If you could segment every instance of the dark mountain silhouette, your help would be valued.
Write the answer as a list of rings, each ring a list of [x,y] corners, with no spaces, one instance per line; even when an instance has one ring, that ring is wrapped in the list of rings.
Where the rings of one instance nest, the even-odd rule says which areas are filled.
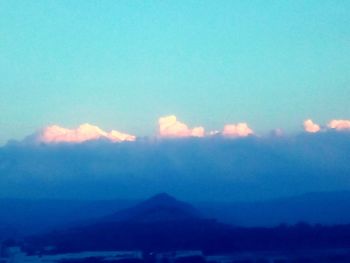
[[[286,225],[281,225],[277,227],[256,227],[252,228],[236,227],[200,217],[198,212],[189,204],[181,202],[166,194],[159,194],[133,207],[95,221],[95,223],[42,235],[26,238],[22,246],[28,253],[48,253],[44,247],[51,247],[50,253],[60,253],[99,250],[132,250],[155,251],[189,250],[198,249],[208,253],[234,252],[234,251],[316,249],[341,248],[350,248],[350,225],[340,225],[332,226],[312,225],[301,223],[292,226]]]
[[[132,207],[102,218],[89,225],[51,232],[52,233],[27,238],[25,247],[27,251],[39,251],[48,246],[56,248],[50,251],[54,253],[63,252],[71,252],[89,250],[130,250],[134,249],[149,250],[198,249],[203,248],[208,240],[212,235],[219,245],[220,241],[219,236],[226,233],[225,229],[229,227],[212,220],[201,218],[200,213],[193,207],[185,202],[179,201],[167,194],[161,193],[153,197]]]
[[[174,221],[195,219],[200,217],[200,214],[194,207],[187,203],[177,200],[173,197],[165,193],[160,193],[141,203],[133,207],[122,210],[115,213],[102,219],[102,221],[117,221],[126,222],[159,222]]]
[[[336,191],[334,192],[314,192],[296,196],[253,202],[219,202],[215,203],[211,202],[204,203],[204,202],[196,204],[196,208],[203,213],[204,216],[209,216],[217,219],[222,222],[240,226],[251,227],[263,226],[268,227],[277,226],[282,223],[289,224],[296,224],[299,222],[306,222],[312,224],[332,225],[337,224],[350,224],[350,191]]]
[[[135,205],[138,201],[117,199],[113,200],[66,200],[44,199],[0,199],[0,240],[8,238],[21,238],[25,236],[43,233],[59,228],[67,227],[79,224],[83,221],[91,223],[102,217],[110,214],[114,211],[123,209]]]
[[[0,199],[0,240],[8,238],[19,238],[30,235],[35,235],[59,228],[66,228],[76,226],[88,225],[105,220],[117,221],[130,220],[138,221],[137,218],[147,221],[153,221],[159,218],[176,218],[172,210],[167,212],[163,211],[163,215],[159,212],[152,212],[148,215],[136,215],[142,211],[142,207],[135,210],[135,205],[140,203],[136,200],[55,200],[39,199],[35,200],[23,199]],[[337,192],[328,192],[310,193],[298,196],[254,202],[198,202],[193,204],[194,208],[183,202],[178,206],[190,216],[191,215],[217,219],[221,222],[238,226],[251,227],[273,227],[283,223],[292,225],[302,221],[312,224],[332,225],[339,224],[350,224],[350,191],[339,191]],[[166,194],[158,196],[160,200],[165,199]]]

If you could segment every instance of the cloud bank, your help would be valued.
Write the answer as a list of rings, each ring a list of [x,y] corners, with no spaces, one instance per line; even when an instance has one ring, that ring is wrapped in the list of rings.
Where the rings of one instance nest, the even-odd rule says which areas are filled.
[[[185,124],[177,120],[177,117],[174,115],[168,115],[170,116],[166,116],[159,118],[158,122],[159,128],[159,135],[162,137],[178,138],[179,137],[202,137],[205,135],[205,131],[203,127],[195,127],[191,129]]]
[[[210,200],[252,200],[299,194],[308,192],[350,189],[350,164],[347,157],[350,156],[350,121],[336,119],[329,121],[328,125],[321,126],[308,119],[304,123],[305,132],[294,135],[286,135],[277,130],[272,135],[262,136],[254,136],[254,132],[247,123],[228,124],[220,131],[205,133],[203,126],[190,128],[172,115],[159,118],[159,138],[187,138],[182,140],[176,139],[157,140],[139,139],[132,135],[115,131],[107,132],[94,125],[84,124],[74,129],[69,129],[55,125],[47,127],[30,139],[42,143],[10,142],[0,149],[0,197],[86,198],[90,199],[121,198],[140,198],[159,192],[168,192],[180,198]],[[133,143],[111,143],[111,142],[133,141]]]
[[[321,126],[315,123],[310,119],[304,121],[304,130],[307,132],[312,133],[316,133],[322,131],[334,130],[337,131],[350,131],[350,120],[338,119],[334,119],[329,121],[327,125],[325,127],[321,128]]]
[[[304,121],[304,129],[306,132],[313,133],[319,132],[321,130],[319,125],[315,123],[310,119],[308,119]]]
[[[328,124],[327,126],[332,129],[335,129],[340,131],[345,130],[350,130],[350,120],[343,120],[339,119],[341,120],[331,120]]]
[[[36,142],[49,144],[66,143],[82,143],[88,141],[101,140],[106,140],[112,142],[136,141],[136,136],[115,130],[108,132],[103,130],[97,126],[86,123],[74,129],[65,128],[58,125],[52,125],[44,128],[39,132],[26,138],[23,142]],[[195,137],[200,138],[221,137],[235,139],[256,135],[252,128],[245,122],[224,125],[223,129],[206,132],[203,126],[201,126],[190,128],[184,123],[178,120],[175,115],[170,115],[168,116],[160,117],[158,121],[158,131],[157,135],[160,138],[188,138]],[[303,122],[303,127],[305,132],[315,134],[321,132],[333,131],[350,132],[350,120],[340,119],[334,119],[329,121],[327,125],[323,126],[316,123],[311,119],[308,119]],[[270,135],[279,136],[286,136],[281,129],[275,129],[270,132]]]
[[[211,131],[205,134],[205,130],[202,126],[190,128],[184,123],[178,121],[176,115],[170,115],[159,118],[158,122],[159,128],[159,135],[162,137],[172,138],[191,137],[204,137],[208,136],[221,135],[225,137],[235,138],[240,137],[245,137],[254,134],[253,130],[249,127],[247,123],[228,124],[224,126],[223,131]]]
[[[59,143],[63,142],[68,143],[79,143],[92,140],[106,139],[112,142],[135,141],[136,137],[132,135],[113,130],[111,132],[107,132],[103,130],[96,126],[87,123],[81,125],[75,129],[69,129],[61,127],[57,125],[48,126],[41,131],[36,138],[37,142],[52,143]]]
[[[223,136],[232,137],[245,137],[254,134],[253,130],[250,128],[249,127],[247,123],[240,123],[236,124],[229,124],[225,125],[222,134]]]
[[[350,164],[346,156],[350,156],[350,132],[336,132],[332,130],[315,133],[301,133],[295,136],[258,136],[238,137],[232,140],[222,136],[209,136],[199,140],[193,137],[182,140],[137,140],[132,143],[111,143],[107,140],[85,141],[81,143],[17,144],[13,143],[0,148],[0,197],[86,198],[90,199],[129,198],[143,197],[159,192],[166,192],[189,199],[208,200],[252,200],[299,194],[307,192],[350,189]]]

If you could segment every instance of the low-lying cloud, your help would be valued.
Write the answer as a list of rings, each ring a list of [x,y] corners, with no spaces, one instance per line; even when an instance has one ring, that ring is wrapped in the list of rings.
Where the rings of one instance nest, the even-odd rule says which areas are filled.
[[[87,141],[106,140],[112,142],[136,141],[137,140],[136,136],[115,130],[108,132],[103,130],[97,126],[86,123],[74,129],[65,128],[58,125],[52,125],[44,128],[33,135],[26,137],[25,142],[36,142],[49,144],[66,143],[82,143]],[[223,129],[206,132],[204,127],[200,126],[191,128],[183,122],[179,121],[175,115],[170,115],[168,116],[160,117],[158,121],[158,131],[157,135],[160,138],[174,139],[179,138],[189,138],[193,137],[202,138],[220,137],[224,138],[235,139],[251,136],[256,137],[254,130],[245,122],[229,124],[224,125]],[[333,131],[338,132],[350,132],[350,120],[340,119],[334,119],[329,121],[327,125],[322,126],[316,123],[312,119],[308,119],[303,122],[303,127],[305,132],[315,134],[321,132]],[[285,136],[281,129],[275,129],[270,132],[270,135],[281,137]]]
[[[255,136],[255,132],[245,122],[225,125],[222,131],[207,132],[200,126],[192,128],[178,120],[173,114],[159,119],[158,138],[175,138],[155,140],[146,137],[138,140],[132,135],[116,131],[107,132],[96,126],[88,124],[81,125],[74,130],[55,125],[47,127],[22,142],[13,141],[0,148],[0,197],[86,198],[90,199],[99,198],[143,197],[164,191],[186,199],[219,200],[238,200],[269,198],[319,191],[350,189],[350,163],[347,158],[350,154],[350,121],[335,119],[323,126],[315,123],[310,119],[304,122],[305,131],[294,135],[283,134],[279,129],[266,136]],[[133,143],[113,143],[131,141]],[[26,143],[34,141],[40,143]]]
[[[178,138],[179,137],[202,137],[205,135],[205,131],[203,127],[198,127],[190,128],[185,124],[177,120],[177,117],[174,115],[168,115],[170,116],[166,116],[159,118],[158,122],[159,126],[159,135],[162,137]]]
[[[322,131],[334,130],[337,131],[350,131],[350,120],[338,119],[336,119],[330,120],[326,126],[322,127],[319,125],[315,123],[310,119],[308,119],[304,121],[304,130],[307,132],[312,133],[316,133]]]
[[[204,137],[218,135],[231,138],[244,137],[254,134],[253,130],[249,127],[247,123],[228,124],[224,126],[223,131],[211,131],[205,134],[205,130],[202,126],[191,128],[189,128],[186,124],[179,121],[175,115],[170,115],[159,118],[158,125],[159,123],[159,135],[162,137],[172,138],[191,137]]]
[[[313,133],[319,132],[321,129],[319,125],[315,123],[310,119],[304,121],[304,129],[306,132]]]
[[[106,139],[112,142],[133,141],[137,138],[132,135],[113,130],[111,132],[107,132],[103,130],[96,126],[87,123],[81,125],[75,129],[69,129],[61,127],[57,125],[48,126],[41,131],[36,138],[37,141],[47,143],[63,143],[61,142],[70,143],[81,143],[87,141],[93,140]]]
[[[338,120],[331,120],[328,124],[327,126],[332,129],[335,129],[340,131],[345,130],[350,130],[350,120],[344,120],[340,119]]]
[[[191,137],[181,140],[137,140],[132,143],[112,143],[108,140],[87,140],[81,143],[50,143],[32,144],[12,143],[0,148],[0,197],[89,198],[139,198],[159,192],[168,192],[182,198],[208,200],[248,200],[293,195],[308,192],[350,189],[350,164],[346,156],[350,156],[350,133],[328,130],[317,133],[303,133],[293,136],[256,136],[238,137],[233,140],[223,136],[209,136],[199,139]]]
[[[236,124],[229,124],[225,125],[223,130],[222,135],[228,137],[245,137],[254,134],[253,130],[250,128],[249,127],[247,123],[240,123]]]

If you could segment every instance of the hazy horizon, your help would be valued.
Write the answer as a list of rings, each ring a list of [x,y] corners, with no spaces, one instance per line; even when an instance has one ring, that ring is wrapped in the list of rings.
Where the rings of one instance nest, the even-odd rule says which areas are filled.
[[[14,0],[0,2],[0,198],[32,198],[85,199],[144,198],[160,192],[167,192],[182,200],[225,201],[255,201],[299,195],[306,193],[350,190],[350,47],[350,1],[309,0],[283,1],[209,1],[105,1],[87,0],[67,1],[42,0],[34,1]]]

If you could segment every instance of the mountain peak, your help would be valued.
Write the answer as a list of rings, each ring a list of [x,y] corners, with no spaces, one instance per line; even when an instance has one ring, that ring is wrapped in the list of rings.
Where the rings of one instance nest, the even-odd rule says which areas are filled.
[[[174,197],[165,192],[161,192],[163,193],[159,193],[151,197],[145,201],[143,202],[165,202],[163,203],[170,202],[178,202],[178,200]]]
[[[144,201],[131,208],[120,211],[106,218],[109,221],[117,221],[148,222],[171,221],[185,220],[199,218],[199,212],[193,207],[189,204],[178,200],[166,193],[159,193]]]

